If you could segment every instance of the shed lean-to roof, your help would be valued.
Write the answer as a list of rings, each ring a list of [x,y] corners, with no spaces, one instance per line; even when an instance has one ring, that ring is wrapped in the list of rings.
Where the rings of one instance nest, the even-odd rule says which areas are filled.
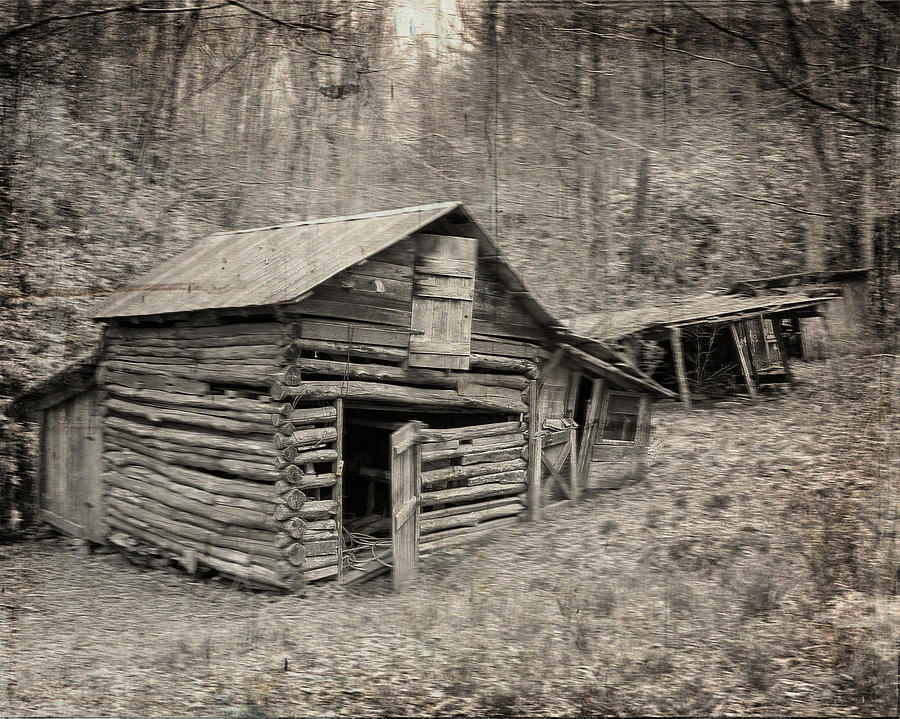
[[[55,373],[33,384],[14,398],[5,410],[5,414],[14,419],[28,419],[29,414],[46,409],[89,389],[95,382],[95,371],[100,359],[102,341],[90,353],[82,355]]]
[[[770,313],[812,306],[835,298],[822,296],[814,297],[804,292],[764,296],[722,295],[709,295],[695,298],[667,307],[644,307],[617,312],[585,314],[567,319],[565,324],[575,333],[605,341],[613,341],[638,332],[657,330],[675,326],[694,324],[759,312]]]
[[[732,285],[730,290],[733,294],[754,290],[827,284],[857,281],[867,279],[871,268],[852,268],[848,269],[825,271],[813,271],[739,280]]]

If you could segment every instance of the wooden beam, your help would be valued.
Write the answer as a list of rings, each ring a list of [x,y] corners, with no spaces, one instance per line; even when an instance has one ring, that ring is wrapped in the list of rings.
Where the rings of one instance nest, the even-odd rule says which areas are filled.
[[[754,402],[757,398],[757,393],[752,374],[751,361],[748,355],[746,347],[740,332],[736,326],[736,322],[733,322],[728,325],[739,359],[743,375],[749,395]]]
[[[586,421],[582,433],[577,462],[577,476],[580,487],[585,488],[590,461],[591,448],[593,444],[601,407],[601,401],[605,380],[598,378],[593,380],[591,393],[586,413]]]
[[[337,548],[337,581],[341,581],[343,577],[343,563],[342,559],[344,540],[342,529],[343,511],[343,443],[344,423],[343,398],[336,398],[334,407],[336,413],[335,422],[335,428],[337,432],[335,447],[337,458],[334,464],[334,471],[336,482],[332,491],[332,497],[337,503],[337,511],[335,517],[338,537]]]
[[[391,435],[391,487],[392,519],[391,527],[393,566],[392,575],[394,591],[399,592],[409,588],[416,578],[418,569],[418,520],[421,497],[421,443],[418,436],[425,424],[417,421],[412,421]]]
[[[577,431],[574,426],[568,430],[570,451],[569,452],[569,475],[570,495],[573,500],[577,500],[580,495],[580,486],[578,480],[577,443]]]
[[[766,364],[771,364],[771,360],[765,325],[765,317],[761,312],[756,318],[764,351]]]
[[[527,475],[528,485],[527,494],[528,516],[531,521],[539,520],[541,515],[541,482],[542,472],[541,449],[540,422],[538,396],[539,391],[537,380],[531,380],[529,390],[529,405],[530,411],[528,421],[528,466]]]
[[[681,327],[672,327],[670,330],[670,339],[672,352],[676,373],[681,401],[686,409],[691,409],[691,400],[689,387],[686,374],[682,342]]]
[[[563,346],[558,346],[554,351],[550,358],[542,365],[540,375],[538,382],[538,390],[539,392],[545,383],[548,376],[554,371],[561,361],[566,351]]]
[[[773,318],[771,321],[774,336],[787,381],[791,384],[794,384],[794,376],[791,370],[786,347],[780,325],[780,318]]]

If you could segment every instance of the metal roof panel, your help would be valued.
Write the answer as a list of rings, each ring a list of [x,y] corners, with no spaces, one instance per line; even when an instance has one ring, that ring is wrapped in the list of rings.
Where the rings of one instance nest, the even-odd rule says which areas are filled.
[[[278,304],[291,301],[342,270],[381,251],[460,206],[459,202],[446,202],[357,215],[331,218],[216,234],[201,240],[184,252],[111,294],[91,314],[96,319]]]

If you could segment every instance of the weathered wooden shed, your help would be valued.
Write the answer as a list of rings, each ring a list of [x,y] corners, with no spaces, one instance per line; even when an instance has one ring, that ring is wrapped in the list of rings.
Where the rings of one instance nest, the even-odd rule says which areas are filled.
[[[872,333],[870,304],[869,269],[856,268],[842,270],[795,273],[742,280],[733,284],[730,290],[733,294],[775,297],[788,293],[801,292],[812,296],[827,293],[835,298],[823,304],[817,316],[793,318],[785,324],[786,342],[789,356],[810,360],[821,359],[828,355],[841,355],[865,345]]]
[[[601,342],[580,337],[555,322],[460,203],[452,202],[216,234],[108,297],[93,315],[106,325],[102,343],[75,395],[56,395],[39,386],[15,400],[14,412],[42,419],[43,509],[59,528],[98,541],[137,542],[175,558],[190,569],[202,564],[255,585],[292,589],[304,582],[334,577],[349,583],[392,563],[398,584],[412,576],[418,555],[538,515],[547,500],[577,498],[584,488],[617,486],[638,472],[647,446],[651,398],[671,394]],[[73,506],[89,493],[92,518],[81,523],[71,509],[54,509],[57,496],[76,497]],[[66,474],[71,461],[51,459],[53,448],[70,441],[69,460],[82,451],[85,470]],[[67,384],[62,374],[50,383]]]
[[[742,293],[708,294],[665,307],[648,306],[618,312],[590,314],[569,318],[567,324],[571,331],[609,343],[622,351],[628,359],[665,387],[677,389],[684,405],[690,408],[692,396],[726,395],[742,388],[752,398],[756,397],[759,385],[793,381],[789,358],[796,355],[792,346],[800,339],[792,332],[802,321],[825,316],[825,307],[841,296],[837,289],[827,287],[749,295]]]

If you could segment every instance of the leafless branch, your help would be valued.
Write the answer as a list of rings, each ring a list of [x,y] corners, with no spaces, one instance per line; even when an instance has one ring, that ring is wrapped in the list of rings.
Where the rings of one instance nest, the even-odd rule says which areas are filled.
[[[214,4],[191,6],[175,8],[159,8],[149,7],[143,3],[130,3],[74,13],[61,15],[48,15],[38,20],[13,27],[0,34],[0,41],[5,41],[30,32],[51,24],[117,13],[191,13],[231,6],[239,8],[246,12],[278,25],[294,29],[311,30],[326,33],[332,33],[331,29],[323,26],[309,23],[300,23],[287,21],[257,9],[240,0],[226,0]]]
[[[653,42],[642,38],[626,35],[602,33],[579,28],[572,28],[552,27],[552,29],[559,31],[574,32],[582,34],[587,34],[605,39],[616,39],[645,44],[672,52],[686,55],[700,60],[719,63],[742,69],[745,69],[764,74],[768,72],[765,69],[749,65],[733,62],[717,57],[701,55],[677,48]]]
[[[833,216],[829,214],[816,212],[807,210],[785,203],[770,199],[752,196],[740,193],[728,189],[720,188],[732,195],[755,202],[780,206],[801,214],[817,216],[829,218]]]
[[[765,53],[761,51],[757,38],[724,25],[703,13],[684,0],[675,0],[681,5],[694,13],[709,25],[723,33],[740,40],[748,45],[752,49],[763,64],[769,75],[786,91],[804,100],[813,105],[862,125],[890,133],[900,134],[900,127],[881,122],[864,117],[837,105],[833,104],[802,90],[788,82],[786,78],[774,68]]]

